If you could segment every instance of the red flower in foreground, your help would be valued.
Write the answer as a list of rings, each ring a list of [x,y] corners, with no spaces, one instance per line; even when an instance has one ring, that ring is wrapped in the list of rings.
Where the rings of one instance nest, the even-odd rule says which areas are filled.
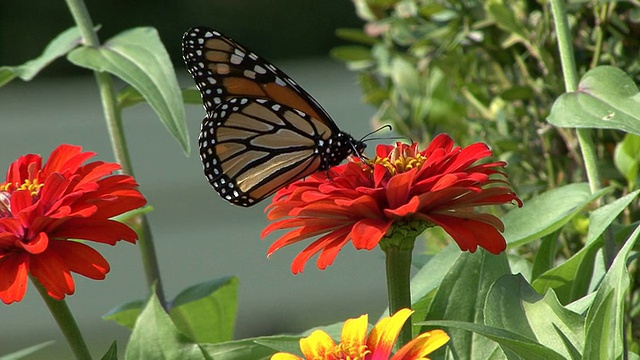
[[[306,179],[295,182],[277,192],[268,208],[268,220],[277,220],[262,231],[263,238],[275,230],[294,228],[273,243],[268,251],[268,257],[278,249],[321,234],[293,260],[292,273],[302,272],[306,262],[315,254],[321,252],[316,265],[322,270],[331,264],[342,247],[350,240],[356,249],[371,250],[377,246],[394,224],[421,223],[427,226],[440,226],[455,240],[461,249],[473,252],[480,246],[496,255],[506,249],[506,243],[501,233],[504,229],[503,223],[494,215],[473,212],[475,207],[515,202],[522,207],[522,202],[509,187],[500,169],[506,166],[506,162],[475,163],[492,155],[486,144],[476,143],[464,148],[455,147],[452,139],[443,133],[434,139],[425,151],[417,151],[417,144],[409,145],[399,143],[395,146],[379,145],[376,150],[376,157],[367,164],[355,160],[333,168],[328,172],[318,172]]]
[[[137,182],[129,175],[110,175],[121,167],[117,164],[97,161],[81,165],[96,154],[91,152],[83,152],[79,146],[60,145],[51,154],[45,166],[40,155],[30,154],[21,157],[11,165],[7,173],[6,182],[0,184],[0,300],[8,304],[23,299],[29,274],[37,279],[51,297],[60,300],[67,294],[74,294],[74,284],[71,271],[100,281],[110,269],[107,261],[95,250],[81,242],[68,239],[80,239],[113,245],[121,239],[135,244],[138,235],[127,226],[110,218],[142,206],[147,202],[137,189]]]

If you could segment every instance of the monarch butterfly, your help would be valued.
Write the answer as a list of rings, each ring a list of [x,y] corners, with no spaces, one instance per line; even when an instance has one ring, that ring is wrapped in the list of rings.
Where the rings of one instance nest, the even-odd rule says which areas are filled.
[[[363,142],[340,130],[328,114],[317,101],[282,71],[267,61],[231,39],[211,29],[204,27],[195,27],[185,33],[182,40],[183,59],[201,94],[206,115],[202,123],[198,142],[205,175],[218,194],[232,204],[248,207],[261,201],[289,183],[338,164],[351,154],[360,156],[365,147]]]

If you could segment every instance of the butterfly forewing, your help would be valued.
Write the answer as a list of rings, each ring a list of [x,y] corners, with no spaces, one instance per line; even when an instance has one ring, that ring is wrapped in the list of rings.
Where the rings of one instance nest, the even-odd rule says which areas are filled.
[[[360,154],[364,148],[364,144],[341,131],[322,107],[304,90],[283,72],[243,46],[213,30],[203,27],[197,27],[188,31],[183,38],[183,58],[202,96],[204,107],[207,114],[202,124],[199,140],[200,154],[206,176],[216,191],[225,199],[233,204],[244,206],[250,206],[262,200],[289,183],[339,163],[352,153]]]

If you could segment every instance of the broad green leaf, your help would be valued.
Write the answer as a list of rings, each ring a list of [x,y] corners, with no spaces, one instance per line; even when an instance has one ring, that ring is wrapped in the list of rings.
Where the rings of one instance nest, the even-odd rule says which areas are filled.
[[[555,102],[547,119],[549,123],[559,127],[619,129],[633,134],[640,135],[640,96],[638,92],[638,88],[632,79],[620,69],[610,66],[599,66],[587,72],[580,81],[577,91],[561,95]]]
[[[217,343],[231,340],[233,336],[237,306],[237,294],[238,280],[235,276],[212,281],[193,286],[180,293],[174,300],[169,313],[176,326],[192,339],[199,343]]]
[[[115,340],[101,359],[102,360],[117,360],[118,358],[117,354],[118,354],[117,346],[117,342]]]
[[[192,360],[209,359],[198,344],[193,343],[189,338],[179,331],[161,305],[154,294],[148,302],[138,318],[130,338],[126,351],[126,358],[140,360],[171,359]]]
[[[15,352],[6,355],[0,356],[0,360],[15,360],[22,359],[39,351],[45,348],[54,344],[54,341],[49,341],[34,345]]]
[[[213,344],[200,344],[203,350],[211,359],[218,360],[267,360],[277,351],[268,346],[263,345],[255,341],[257,339],[262,339],[259,341],[263,341],[268,337],[262,337],[260,338],[252,338]],[[270,338],[275,342],[279,341],[278,338],[283,340],[293,338],[288,336],[275,336]]]
[[[632,134],[626,134],[623,140],[617,144],[614,154],[614,163],[616,167],[626,179],[629,187],[634,187],[637,179],[640,160],[640,136]]]
[[[438,321],[425,321],[418,324],[432,328],[447,328],[446,332],[450,335],[455,332],[449,329],[463,330],[466,332],[473,332],[486,337],[498,343],[505,348],[521,357],[521,359],[530,360],[566,360],[562,355],[527,337],[521,335],[517,333],[502,329],[479,324],[457,321],[440,320]],[[486,357],[474,355],[473,359],[483,359]],[[457,353],[456,353],[456,359],[463,358]]]
[[[589,229],[585,247],[565,262],[558,266],[549,270],[543,274],[532,283],[533,288],[540,293],[544,293],[550,288],[554,289],[561,303],[566,304],[570,303],[586,295],[592,280],[592,276],[597,252],[602,246],[602,241],[596,241],[615,219],[637,196],[640,192],[640,189],[611,203],[597,209],[592,212],[589,219]]]
[[[263,345],[272,349],[278,352],[285,352],[302,356],[300,345],[300,338],[303,336],[277,336],[275,337],[269,337],[255,338],[254,342],[258,344]],[[341,339],[339,337],[336,339],[334,338],[335,341],[339,341]]]
[[[604,232],[614,221],[640,193],[640,189],[628,194],[623,197],[618,199],[611,203],[594,210],[590,215],[589,220],[589,230],[588,230],[586,243],[588,244],[594,241],[604,233]]]
[[[108,72],[120,78],[135,88],[145,99],[156,112],[167,129],[178,141],[187,154],[190,148],[181,93],[171,61],[155,29],[151,28],[136,28],[124,32],[112,38],[99,48],[83,47],[74,50],[68,56],[69,61],[79,66],[101,72]]]
[[[120,325],[133,330],[136,320],[140,314],[144,305],[144,301],[140,300],[129,302],[119,306],[111,310],[103,316],[103,319],[108,320],[114,321]]]
[[[433,257],[415,274],[411,280],[411,298],[412,308],[415,312],[414,319],[423,319],[425,318],[436,290],[441,284],[445,275],[458,258],[463,254],[455,243],[451,243],[445,248]],[[388,311],[382,315],[388,317]]]
[[[420,76],[417,71],[416,66],[399,56],[395,56],[391,62],[391,78],[395,86],[395,89],[403,96],[411,98],[422,93],[419,80]]]
[[[54,38],[46,47],[42,54],[38,57],[18,66],[4,66],[0,67],[0,87],[17,77],[25,81],[29,81],[33,78],[48,65],[58,58],[66,54],[82,42],[82,37],[77,27],[73,27],[66,30]]]
[[[508,262],[505,254],[497,255],[492,255],[483,250],[479,250],[475,253],[462,253],[443,279],[430,306],[426,319],[456,320],[471,323],[484,324],[483,311],[485,299],[492,283],[501,276],[510,273]],[[449,334],[451,339],[447,346],[453,349],[458,359],[476,359],[485,358],[493,352],[497,345],[475,334],[459,330],[452,330]],[[421,320],[421,317],[414,317],[415,320]]]
[[[564,225],[586,206],[611,190],[610,188],[600,190],[592,195],[587,183],[577,183],[550,190],[527,201],[522,208],[513,209],[502,218],[505,228],[504,236],[507,241],[509,247],[516,247],[540,238],[555,231]]]
[[[558,231],[555,232],[543,237],[539,247],[535,254],[535,256],[531,279],[536,279],[543,273],[553,268],[558,247]]]
[[[145,101],[144,97],[134,88],[130,86],[127,86],[119,92],[117,96],[118,106],[122,109],[128,107],[130,107]],[[202,101],[200,93],[197,89],[193,88],[182,89],[182,96],[184,104],[191,104],[202,105]]]
[[[623,331],[624,321],[625,297],[630,284],[630,279],[627,267],[627,259],[637,240],[640,230],[640,225],[629,237],[615,258],[596,293],[595,297],[586,317],[586,334],[584,354],[586,360],[593,359],[617,359],[622,356],[623,350],[624,335]]]
[[[538,294],[526,281],[521,275],[505,275],[496,281],[492,286],[486,298],[484,313],[486,325],[511,331],[536,341],[558,353],[564,355],[567,359],[572,358],[576,359],[580,357],[578,350],[583,348],[583,332],[584,318],[577,314],[562,307],[552,290],[547,292],[544,297]]]
[[[601,240],[589,243],[564,263],[547,271],[534,280],[532,284],[533,288],[540,293],[544,293],[550,289],[554,290],[560,302],[566,304],[576,300],[586,294],[591,280],[591,275],[593,271],[594,261],[598,250],[602,245]]]

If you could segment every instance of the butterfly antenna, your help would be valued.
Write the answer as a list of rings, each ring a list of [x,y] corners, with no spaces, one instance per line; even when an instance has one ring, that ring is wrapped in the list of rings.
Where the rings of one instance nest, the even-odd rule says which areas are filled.
[[[385,124],[377,129],[370,132],[364,135],[359,141],[362,142],[369,140],[374,140],[370,138],[368,138],[368,137],[381,131],[384,129],[389,129],[387,130],[391,131],[393,130],[391,125],[389,124]]]

